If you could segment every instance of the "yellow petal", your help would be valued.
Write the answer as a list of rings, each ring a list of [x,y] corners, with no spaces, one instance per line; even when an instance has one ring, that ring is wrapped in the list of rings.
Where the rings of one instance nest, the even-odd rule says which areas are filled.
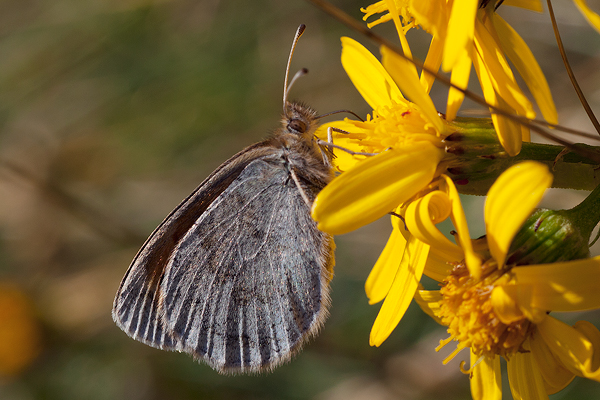
[[[374,109],[384,106],[389,106],[396,102],[402,102],[404,99],[400,91],[395,83],[388,73],[374,55],[358,42],[348,37],[342,37],[342,53],[341,60],[344,68],[356,88],[368,104]]]
[[[438,72],[441,63],[443,51],[443,42],[440,38],[436,36],[432,36],[432,38],[428,52],[425,60],[424,65],[427,69],[433,72]],[[421,73],[420,79],[421,83],[425,89],[426,93],[429,93],[435,79],[435,76],[430,74],[423,70]]]
[[[528,299],[530,301],[529,306],[546,310],[561,311],[579,311],[600,308],[600,256],[589,259],[585,259],[566,262],[516,267],[512,269],[515,278],[513,283],[517,291],[524,291],[526,287],[531,293]],[[524,303],[525,299],[521,297],[520,302]]]
[[[473,400],[502,400],[502,388],[501,373],[500,358],[497,354],[493,358],[489,357],[483,357],[483,359],[471,352],[470,361],[472,368],[472,376],[470,382],[471,392]]]
[[[436,131],[440,133],[445,132],[445,126],[440,117],[430,97],[420,82],[413,64],[401,57],[391,50],[382,45],[381,49],[383,65],[390,74],[400,89],[411,101],[417,105],[430,123],[434,126]]]
[[[533,11],[542,12],[543,8],[540,0],[505,0],[503,4],[504,5],[517,7]]]
[[[415,292],[414,298],[417,303],[423,311],[436,321],[438,323],[442,326],[442,321],[438,316],[441,305],[442,298],[443,298],[439,291],[431,291],[419,289]]]
[[[442,175],[446,182],[448,197],[451,202],[452,211],[451,215],[452,221],[458,233],[458,237],[459,243],[464,253],[466,264],[469,270],[470,275],[477,279],[481,276],[481,260],[474,250],[473,247],[469,232],[465,214],[460,201],[459,195],[453,182],[447,175]]]
[[[397,149],[389,150],[360,162],[353,168],[336,178],[319,193],[313,205],[312,214],[313,218],[319,222],[319,229],[334,234],[343,234],[374,221],[392,210],[398,205],[406,201],[429,183],[434,177],[438,163],[444,156],[444,151],[427,142],[419,142]]]
[[[531,133],[529,128],[527,126],[519,124],[517,124],[520,128],[522,141],[525,142],[530,142]]]
[[[405,218],[409,232],[420,240],[445,253],[450,254],[453,259],[459,258],[463,253],[461,249],[447,238],[441,232],[435,225],[444,221],[450,215],[451,209],[451,203],[446,194],[440,191],[433,191],[423,197],[411,202],[406,211]]]
[[[412,236],[411,236],[407,244],[400,267],[395,277],[391,288],[383,303],[381,308],[372,328],[370,336],[370,344],[373,346],[379,346],[386,340],[402,318],[412,299],[418,287],[430,247]]]
[[[540,370],[545,386],[547,394],[553,394],[558,392],[565,388],[574,378],[575,374],[566,369],[555,356],[540,336],[538,332],[535,332],[531,340],[530,339],[531,352],[535,359]]]
[[[492,120],[500,142],[509,155],[513,156],[517,155],[520,151],[522,143],[521,125],[512,120],[497,113],[490,109],[492,113]],[[503,99],[498,96],[491,80],[490,75],[478,53],[473,56],[473,65],[477,73],[484,96],[487,103],[509,113],[516,113]]]
[[[396,216],[391,216],[392,222],[393,230],[384,249],[379,257],[367,279],[365,285],[365,290],[370,304],[374,304],[379,302],[385,298],[389,291],[400,265],[406,244],[405,236],[409,235],[400,219]]]
[[[442,1],[438,0],[434,1],[410,0],[409,7],[411,12],[421,27],[422,27],[433,36],[437,36],[441,38],[445,38],[449,15],[450,11],[448,2],[444,0]]]
[[[576,374],[593,380],[600,381],[599,355],[600,345],[600,333],[593,325],[586,321],[580,321],[573,327],[570,326],[550,316],[536,326],[541,337],[550,350],[565,368]]]
[[[493,290],[491,296],[491,300],[494,310],[494,312],[500,321],[507,325],[524,318],[524,314],[518,306],[518,302],[513,293],[512,293],[503,286],[496,286]]]
[[[462,54],[460,54],[452,70],[451,77],[451,82],[455,85],[463,89],[466,89],[468,84],[472,65],[472,61],[467,50],[465,49]],[[457,90],[451,87],[449,90],[446,113],[446,117],[448,121],[453,121],[464,99],[464,93]]]
[[[518,155],[521,149],[523,140],[529,140],[529,132],[527,127],[525,127],[512,119],[496,113],[492,111],[492,121],[497,133],[499,141],[508,154],[512,156]],[[495,104],[493,103],[497,108],[504,110],[509,109],[507,104],[501,97],[496,97]],[[518,115],[514,110],[511,112],[518,116]],[[489,102],[487,96],[485,100]]]
[[[481,58],[491,80],[494,89],[503,100],[520,115],[524,115],[531,119],[535,118],[535,114],[531,103],[523,93],[516,82],[514,76],[495,39],[488,31],[483,24],[476,24],[475,37],[475,46],[478,54]]]
[[[458,193],[452,181],[444,175],[442,176],[446,181],[446,193],[439,191],[431,192],[421,198],[414,201],[408,206],[405,217],[409,231],[422,241],[431,245],[434,249],[430,254],[427,264],[425,274],[434,279],[441,281],[446,278],[440,274],[447,271],[450,267],[448,262],[457,261],[465,259],[472,276],[479,277],[481,261],[473,249],[464,212],[461,205]],[[458,233],[460,247],[450,241],[435,225],[445,220],[450,215]]]
[[[503,322],[508,324],[524,317],[534,323],[538,323],[544,320],[547,316],[547,309],[544,309],[531,306],[531,301],[533,290],[531,286],[525,285],[517,286],[510,284],[494,287],[491,298],[493,307],[499,318]]]
[[[545,191],[552,183],[552,175],[544,164],[528,161],[513,166],[500,175],[489,191],[484,210],[488,243],[490,247],[490,251],[495,260],[500,264],[504,263],[506,255],[514,236],[542,198]]]
[[[595,380],[600,380],[600,332],[595,326],[588,321],[580,320],[575,323],[573,327],[590,341],[594,350],[591,357],[586,365],[586,371],[584,372],[584,376]]]
[[[478,0],[455,0],[451,11],[448,23],[448,29],[446,38],[443,65],[443,70],[447,72],[452,69],[464,49],[471,47],[474,35],[474,29],[476,22],[476,15],[478,8]]]
[[[450,254],[442,251],[434,247],[431,247],[424,272],[426,276],[439,282],[441,282],[446,279],[452,267],[451,262],[460,262],[464,257],[464,255],[458,256],[455,254]]]
[[[548,399],[542,377],[536,361],[530,352],[524,353],[518,352],[510,357],[507,363],[507,371],[512,395],[514,400],[544,400]]]
[[[556,108],[545,76],[533,54],[525,42],[511,26],[498,15],[494,15],[492,19],[493,25],[502,44],[502,48],[521,76],[524,80],[535,99],[545,119],[549,122],[554,124],[558,123],[558,118]]]
[[[359,162],[365,159],[365,156],[352,156],[349,152],[336,148],[333,149],[334,156],[333,163],[336,169],[340,172],[344,172],[352,168]],[[333,121],[320,126],[315,133],[316,136],[321,139],[327,141],[327,128],[332,127],[348,132],[355,133],[358,129],[353,121],[346,119],[342,121]],[[358,144],[356,139],[350,139],[346,137],[347,135],[334,132],[334,138],[333,143],[338,146],[357,152],[365,152],[364,148]]]
[[[367,24],[368,27],[370,28],[381,23],[391,20],[391,16],[388,11],[388,8],[385,1],[382,0],[375,3],[371,4],[365,8],[361,8],[361,12],[366,14],[362,17],[363,21],[367,21],[372,15],[386,13],[377,20]]]
[[[585,0],[574,0],[576,5],[584,16],[593,27],[600,33],[600,16],[596,13],[590,9]]]
[[[412,54],[405,34],[405,30],[401,23],[398,11],[396,7],[395,0],[385,0],[391,15],[399,37],[404,56],[412,60]],[[415,65],[411,63],[412,70],[412,74],[416,75],[417,73]]]

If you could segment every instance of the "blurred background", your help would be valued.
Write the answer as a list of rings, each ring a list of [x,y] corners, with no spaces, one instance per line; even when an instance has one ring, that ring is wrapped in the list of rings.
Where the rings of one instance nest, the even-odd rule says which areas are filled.
[[[147,236],[212,170],[236,152],[261,139],[278,126],[286,60],[295,28],[302,22],[308,26],[295,54],[291,72],[305,66],[311,72],[296,84],[290,97],[303,100],[322,113],[344,108],[365,116],[370,110],[352,86],[340,65],[340,36],[349,35],[371,47],[366,40],[304,1],[244,0],[95,0],[4,0],[0,7],[0,399],[182,399],[470,399],[468,379],[458,369],[460,356],[444,367],[440,362],[447,356],[433,350],[446,333],[413,304],[397,329],[380,348],[369,347],[369,332],[380,305],[368,306],[363,284],[391,229],[388,218],[337,239],[336,275],[332,283],[332,313],[321,333],[294,360],[270,374],[254,376],[222,376],[182,354],[159,351],[128,338],[111,320],[112,301],[126,268]],[[592,132],[561,64],[547,15],[501,7],[500,13],[523,35],[541,64],[552,87],[562,124]],[[556,11],[570,59],[592,108],[600,110],[600,36],[590,28],[571,2],[556,2]],[[600,384],[579,379],[552,399],[600,398]],[[544,205],[559,208],[572,207],[585,196],[584,192],[551,191]],[[410,41],[415,55],[424,57],[429,39],[423,32],[411,32]],[[464,197],[472,222],[482,219],[483,197]],[[334,3],[359,19],[366,2],[338,0]],[[433,87],[438,109],[443,110],[446,87]],[[585,318],[600,326],[597,311],[564,318]],[[392,25],[377,26],[376,31],[394,39]],[[474,237],[484,233],[481,223],[471,230]],[[599,12],[600,3],[588,2]],[[511,395],[505,386],[505,400]]]

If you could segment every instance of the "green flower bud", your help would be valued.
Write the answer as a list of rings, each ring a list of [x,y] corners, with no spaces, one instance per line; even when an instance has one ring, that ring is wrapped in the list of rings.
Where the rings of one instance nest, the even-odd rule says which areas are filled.
[[[529,217],[516,235],[511,245],[506,263],[508,265],[526,265],[559,262],[585,258],[589,256],[588,235],[580,229],[572,219],[570,213],[564,210],[558,210],[538,209]]]

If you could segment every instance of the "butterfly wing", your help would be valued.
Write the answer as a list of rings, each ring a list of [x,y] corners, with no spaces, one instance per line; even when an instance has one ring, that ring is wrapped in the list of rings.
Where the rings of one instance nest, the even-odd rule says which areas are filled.
[[[166,265],[177,245],[181,239],[202,214],[239,175],[249,163],[257,157],[268,156],[274,150],[259,143],[245,149],[225,162],[206,179],[195,191],[167,216],[149,237],[135,257],[122,281],[114,301],[112,313],[115,323],[132,338],[154,347],[166,350],[176,350],[176,340],[164,326],[160,308],[160,283],[163,278]]]
[[[177,348],[204,360],[219,371],[250,372],[273,367],[290,358],[301,346],[304,341],[318,330],[325,319],[329,302],[328,287],[333,265],[333,241],[331,236],[318,230],[310,215],[310,210],[280,155],[254,160],[205,211],[180,241],[166,267],[165,275],[160,285],[164,324],[175,340]],[[311,200],[320,187],[306,191]]]

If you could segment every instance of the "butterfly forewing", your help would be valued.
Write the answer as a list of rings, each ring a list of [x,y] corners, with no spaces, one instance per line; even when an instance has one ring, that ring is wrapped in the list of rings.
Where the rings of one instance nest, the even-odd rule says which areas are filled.
[[[272,149],[264,147],[263,143],[257,143],[236,154],[217,169],[157,227],[144,244],[132,262],[121,284],[114,301],[112,315],[118,326],[133,338],[154,347],[171,351],[176,348],[174,339],[164,326],[161,316],[159,287],[168,261],[175,247],[190,228],[219,195],[225,190],[257,155],[260,157],[270,153]]]
[[[309,209],[297,185],[290,177],[288,161],[281,150],[272,148],[273,154],[253,161],[243,171],[201,216],[177,245],[167,265],[165,275],[160,287],[165,325],[178,344],[178,349],[204,359],[215,368],[222,371],[257,371],[267,366],[272,367],[288,359],[311,334],[315,332],[324,320],[328,303],[327,287],[332,267],[332,241],[329,236],[317,230]],[[306,192],[311,200],[318,188],[309,188]],[[257,214],[262,222],[257,224]]]

